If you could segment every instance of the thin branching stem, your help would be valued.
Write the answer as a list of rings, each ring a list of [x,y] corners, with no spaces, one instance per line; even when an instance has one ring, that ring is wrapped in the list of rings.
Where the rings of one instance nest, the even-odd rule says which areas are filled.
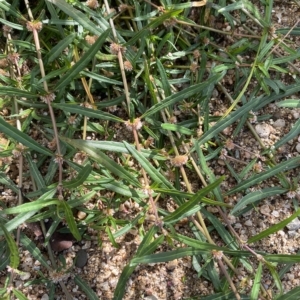
[[[62,163],[63,163],[58,132],[56,124],[56,120],[50,99],[47,97],[47,102],[48,108],[52,123],[54,133],[54,137],[56,142],[57,156],[58,157],[57,162],[59,167],[58,190],[59,195],[62,197],[62,172],[63,174]],[[39,38],[38,31],[33,25],[32,27],[32,31],[36,49],[39,65],[42,79],[46,77],[44,65],[42,58]],[[34,20],[29,4],[28,0],[24,0],[31,22],[34,22]],[[49,92],[48,85],[46,80],[44,80],[43,83],[44,89],[47,94],[49,94]]]

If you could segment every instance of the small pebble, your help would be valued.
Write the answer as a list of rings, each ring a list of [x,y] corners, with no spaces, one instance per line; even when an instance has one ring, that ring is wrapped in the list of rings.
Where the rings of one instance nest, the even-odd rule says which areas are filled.
[[[144,297],[144,300],[158,300],[158,298],[156,296],[152,295],[150,296],[148,296]]]
[[[286,123],[284,119],[277,119],[273,124],[274,127],[277,128],[281,128],[285,127]]]
[[[166,265],[167,270],[172,271],[177,267],[178,263],[177,259],[176,259],[172,261],[169,261]]]
[[[300,220],[297,218],[296,218],[288,224],[286,226],[289,230],[294,231],[300,229]]]
[[[31,274],[29,272],[25,272],[20,275],[20,279],[24,281],[30,278]]]
[[[288,231],[288,234],[289,238],[294,238],[296,236],[297,232],[293,230]]]
[[[88,215],[84,212],[80,211],[78,211],[77,215],[78,219],[82,220],[86,218],[85,217]]]
[[[86,241],[84,245],[83,244],[82,249],[89,249],[91,246],[91,241]]]
[[[258,135],[262,138],[266,138],[270,135],[272,127],[270,125],[266,124],[259,124],[255,126],[255,129]]]
[[[247,220],[244,224],[249,227],[253,225],[252,221],[251,220]]]
[[[86,265],[87,261],[87,252],[85,250],[81,249],[77,252],[76,259],[76,261],[75,266],[79,268],[83,268]]]
[[[270,213],[270,209],[268,205],[264,205],[260,207],[260,212],[265,215],[269,215]]]
[[[296,149],[299,154],[300,152],[300,143],[299,143],[296,145]]]
[[[49,296],[47,294],[43,294],[41,298],[41,300],[49,300]]]

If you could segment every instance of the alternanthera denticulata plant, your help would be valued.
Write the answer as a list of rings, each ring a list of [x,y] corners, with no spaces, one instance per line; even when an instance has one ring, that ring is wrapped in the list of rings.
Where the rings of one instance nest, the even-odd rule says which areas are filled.
[[[51,236],[62,229],[73,234],[74,241],[87,240],[92,232],[97,232],[99,251],[103,240],[109,240],[112,246],[117,248],[121,237],[134,229],[140,236],[141,243],[119,277],[112,298],[119,299],[126,297],[127,283],[138,264],[150,264],[191,257],[195,273],[209,282],[213,295],[195,295],[204,299],[282,299],[299,297],[299,287],[286,291],[282,277],[300,258],[296,253],[268,253],[260,242],[283,229],[299,215],[299,159],[293,147],[299,134],[300,120],[290,121],[291,126],[270,145],[257,133],[256,125],[263,121],[268,123],[271,117],[267,112],[270,105],[298,111],[299,73],[297,62],[299,55],[293,39],[298,36],[297,20],[289,27],[277,29],[273,13],[276,8],[273,1],[195,1],[183,3],[176,1],[128,1],[120,3],[72,0],[18,1],[0,1],[2,27],[0,64],[1,126],[0,179],[3,189],[0,214],[0,270],[5,278],[0,297],[26,299],[26,290],[15,286],[15,279],[23,273],[22,255],[26,249],[41,265],[41,269],[35,271],[35,281],[27,280],[25,285],[46,283],[51,300],[62,289],[69,300],[74,296],[66,283],[69,277],[91,300],[99,298],[91,282],[87,282],[51,250]],[[263,200],[284,198],[292,208],[286,217],[251,236],[242,235],[233,224],[251,209],[258,212]],[[44,237],[42,244],[33,239],[32,223],[39,227]],[[249,133],[257,147],[251,148],[239,143]],[[124,217],[128,203],[140,209],[130,211],[130,217]],[[176,224],[185,223],[187,235],[183,235]],[[270,287],[262,284],[266,277],[273,278]],[[287,159],[281,159],[283,147],[288,149]],[[50,266],[44,255],[44,245],[51,262]],[[84,215],[83,220],[77,216],[78,211]],[[162,245],[170,249],[164,252]],[[51,225],[44,222],[50,219]]]

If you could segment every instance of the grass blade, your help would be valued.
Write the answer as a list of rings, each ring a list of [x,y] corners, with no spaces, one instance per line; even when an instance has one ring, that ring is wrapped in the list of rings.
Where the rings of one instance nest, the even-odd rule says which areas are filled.
[[[69,71],[59,80],[55,88],[57,90],[58,90],[64,87],[70,83],[87,65],[94,57],[101,47],[102,45],[106,40],[110,32],[110,30],[108,30],[101,34],[101,35],[91,47],[84,53],[79,61],[73,65]]]
[[[74,278],[74,281],[77,286],[86,294],[87,298],[87,299],[94,300],[98,300],[99,298],[94,291],[90,288],[88,283],[83,280],[80,276],[76,275]]]
[[[63,201],[60,201],[59,206],[63,209],[65,216],[66,221],[71,232],[78,242],[79,241],[81,240],[81,236],[77,227],[77,225],[74,219],[73,213],[70,207],[67,202]]]
[[[20,131],[6,122],[4,120],[1,116],[0,121],[1,131],[5,134],[10,138],[15,140],[19,142],[25,146],[40,153],[44,154],[48,156],[53,156],[52,152],[46,148],[40,145],[28,135]]]
[[[261,281],[262,271],[262,264],[263,263],[259,262],[259,265],[257,269],[256,270],[255,278],[253,284],[251,291],[251,297],[250,295],[251,300],[255,300],[258,299],[258,295],[259,295]]]
[[[270,197],[274,195],[278,195],[287,192],[287,190],[283,188],[277,187],[271,187],[273,188],[268,188],[253,192],[245,196],[240,200],[239,201],[232,210],[231,213],[232,215],[236,215],[235,214],[246,206],[258,200],[267,199],[265,198]]]
[[[297,167],[300,166],[300,161],[299,157],[295,157],[290,159],[275,166],[273,166],[268,170],[259,174],[255,175],[248,179],[242,182],[228,192],[227,191],[226,195],[230,195],[239,191],[243,190],[261,182],[281,172],[283,172]]]
[[[100,28],[96,26],[95,25],[87,16],[88,15],[76,9],[65,1],[66,0],[46,0],[49,2],[54,4],[66,14],[82,25],[83,28],[98,36],[100,36],[106,28]]]
[[[20,234],[20,240],[22,244],[36,260],[38,260],[46,269],[51,270],[46,258],[43,255],[40,250],[33,241],[26,236],[22,231]]]
[[[142,118],[148,117],[162,110],[167,107],[175,104],[180,101],[192,96],[197,93],[201,92],[204,88],[210,85],[210,84],[219,82],[223,77],[226,73],[220,73],[222,74],[217,74],[212,76],[206,81],[205,82],[194,85],[191,86],[177,93],[165,98],[164,100],[154,105],[144,113],[141,117]]]
[[[87,164],[87,165],[83,167],[81,171],[80,171],[75,179],[68,181],[64,181],[63,183],[63,187],[65,188],[72,189],[77,187],[81,185],[87,179],[90,174],[92,170],[92,166],[89,164]]]
[[[111,121],[116,122],[123,122],[123,120],[111,114],[98,110],[96,110],[88,108],[73,104],[56,103],[52,103],[52,106],[55,108],[61,109],[71,113],[83,115],[91,118],[95,118],[103,120]]]
[[[10,264],[9,264],[11,268],[16,269],[18,268],[20,261],[18,249],[17,245],[15,241],[12,237],[11,235],[2,223],[0,223],[0,227],[4,234],[9,250],[10,254],[9,255],[10,260]]]
[[[224,179],[224,177],[221,177],[218,179],[213,183],[202,189],[197,193],[189,200],[182,205],[172,213],[168,216],[164,218],[163,222],[167,224],[169,223],[173,223],[179,220],[191,209],[202,200],[202,198],[210,192],[220,184]]]
[[[288,218],[282,221],[277,224],[272,226],[258,234],[248,240],[248,244],[250,244],[262,239],[282,229],[288,224],[300,215],[300,209],[297,210],[297,211]]]

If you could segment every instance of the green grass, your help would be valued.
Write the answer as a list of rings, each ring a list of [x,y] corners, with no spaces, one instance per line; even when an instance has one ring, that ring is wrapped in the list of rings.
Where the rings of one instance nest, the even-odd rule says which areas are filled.
[[[281,230],[300,214],[296,200],[299,195],[299,175],[295,175],[300,165],[299,155],[284,161],[277,160],[280,148],[300,135],[300,120],[271,147],[265,146],[255,131],[250,119],[273,103],[282,108],[300,108],[299,100],[293,98],[300,90],[298,69],[294,65],[300,56],[300,52],[295,49],[291,36],[299,35],[297,27],[282,28],[276,31],[272,13],[274,1],[213,1],[204,6],[204,2],[159,1],[156,5],[146,1],[124,1],[121,12],[117,8],[119,4],[103,2],[96,10],[77,0],[57,0],[31,1],[31,10],[26,11],[23,1],[0,1],[0,22],[5,26],[1,37],[0,116],[1,141],[0,146],[0,183],[18,195],[18,203],[0,202],[0,270],[6,274],[5,286],[0,289],[0,299],[28,299],[20,291],[10,288],[20,264],[19,243],[50,272],[63,272],[52,253],[50,243],[47,248],[51,263],[50,267],[36,243],[19,230],[23,223],[40,222],[47,243],[60,222],[55,223],[45,230],[44,219],[64,220],[77,242],[84,238],[84,231],[89,227],[107,234],[113,246],[118,247],[117,238],[136,228],[143,228],[142,241],[130,263],[124,268],[114,294],[114,299],[122,299],[126,290],[126,283],[138,264],[165,262],[187,256],[193,256],[193,265],[199,276],[203,276],[214,286],[215,294],[201,299],[300,299],[299,286],[288,292],[283,289],[282,277],[294,263],[299,263],[300,255],[272,254],[260,251],[258,242]],[[290,195],[294,211],[292,215],[245,241],[230,225],[227,215],[239,216],[256,207],[264,200],[277,195]],[[243,130],[250,130],[260,146],[260,153],[247,161],[243,169],[224,160],[225,176],[219,176],[211,167],[224,153],[228,140],[222,132],[230,128],[232,132],[230,139],[234,140],[242,136]],[[117,212],[127,198],[143,207],[131,220],[118,219],[105,213],[107,208]],[[237,265],[244,268],[253,282],[244,290],[240,289],[235,273]],[[86,204],[93,201],[99,192],[112,192],[113,198],[102,198],[104,210],[88,210]],[[89,299],[98,299],[94,290],[77,274],[74,281]],[[176,232],[174,224],[187,217],[193,237],[188,237]],[[42,276],[29,284],[48,283],[50,299],[54,299],[54,280],[49,276]],[[268,295],[261,281],[267,272],[273,279],[272,294]],[[211,109],[220,103],[213,98],[217,88],[223,100],[219,115],[212,115]],[[178,208],[171,213],[165,208],[164,200],[171,197]],[[86,219],[82,221],[73,216],[74,210],[86,212]],[[19,174],[11,177],[9,170],[12,163],[18,165]],[[155,223],[150,225],[145,221],[145,214],[154,214]],[[164,253],[157,250],[163,242],[173,249]],[[67,299],[71,299],[71,292],[67,291],[64,281],[59,281]],[[230,27],[229,32],[216,27],[214,21]],[[234,195],[241,199],[233,205],[226,200]],[[32,189],[25,191],[23,186],[24,181],[32,183]],[[180,241],[185,247],[175,248],[172,241]],[[219,213],[211,214],[206,207],[215,207]],[[285,271],[279,273],[278,263],[286,265]],[[260,160],[263,171],[254,172]],[[191,189],[195,182],[200,186],[199,190]],[[243,27],[243,33],[237,33],[237,27]],[[173,174],[173,180],[165,175],[169,172]],[[7,266],[12,268],[11,272],[4,271]],[[24,196],[31,200],[24,204]],[[215,260],[219,268],[209,261]],[[116,9],[107,13],[111,7]]]

